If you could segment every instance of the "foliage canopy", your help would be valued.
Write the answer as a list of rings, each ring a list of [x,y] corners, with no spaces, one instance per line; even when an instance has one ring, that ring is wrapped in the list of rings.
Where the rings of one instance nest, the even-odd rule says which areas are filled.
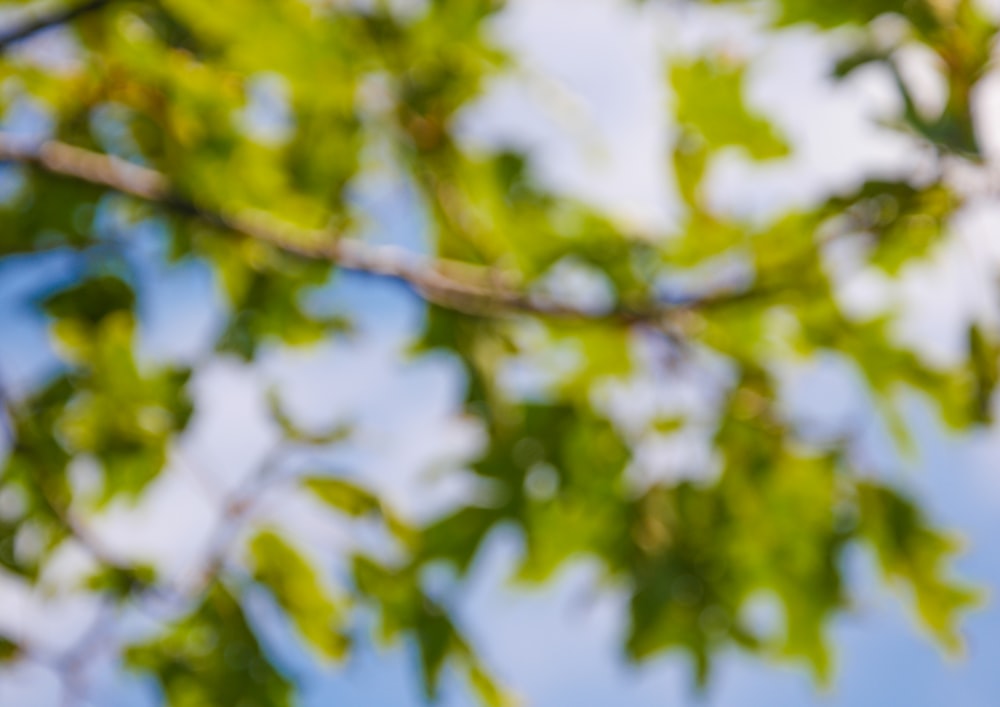
[[[313,0],[104,0],[66,8],[28,4],[0,41],[0,111],[4,115],[0,256],[18,264],[66,252],[74,265],[33,303],[48,324],[62,363],[43,383],[5,400],[10,433],[1,477],[0,539],[4,575],[37,583],[53,557],[72,544],[89,553],[93,563],[77,590],[101,596],[113,613],[166,600],[172,610],[154,633],[114,643],[127,669],[150,675],[172,706],[292,704],[294,687],[245,616],[248,595],[265,592],[320,660],[339,661],[351,651],[364,615],[376,615],[380,639],[414,641],[427,694],[436,694],[445,668],[457,670],[487,705],[509,699],[427,580],[428,568],[446,565],[464,577],[497,527],[515,528],[523,541],[519,580],[542,583],[573,559],[590,558],[630,599],[626,652],[636,661],[673,649],[690,655],[699,681],[709,680],[714,656],[732,646],[763,657],[805,662],[821,681],[831,676],[828,622],[851,606],[843,559],[853,547],[870,548],[885,578],[912,596],[914,612],[945,648],[961,647],[956,622],[978,596],[948,574],[956,543],[858,450],[857,429],[815,429],[783,405],[783,371],[791,365],[836,358],[856,374],[885,424],[906,449],[905,392],[918,392],[957,430],[989,422],[1000,332],[971,322],[964,361],[937,366],[893,337],[893,312],[866,318],[844,308],[833,250],[844,241],[858,246],[858,264],[893,277],[934,250],[969,198],[953,175],[982,169],[983,157],[970,102],[990,63],[995,25],[973,0],[746,2],[776,32],[809,23],[813,41],[841,41],[834,79],[874,64],[893,77],[903,110],[892,127],[927,157],[927,174],[867,182],[792,212],[749,221],[712,209],[703,186],[717,155],[735,150],[756,161],[785,160],[795,149],[759,108],[746,102],[746,65],[720,50],[673,60],[665,70],[677,126],[669,160],[685,208],[672,234],[637,234],[597,208],[546,189],[532,170],[530,153],[469,147],[459,132],[460,118],[512,60],[491,40],[490,23],[504,5],[497,0],[344,3]],[[403,515],[358,477],[293,468],[270,457],[222,506],[220,530],[194,582],[115,556],[90,528],[90,520],[115,503],[137,503],[164,472],[194,413],[191,377],[214,356],[254,361],[275,347],[301,347],[352,334],[350,319],[311,307],[310,295],[347,270],[397,280],[427,304],[424,330],[411,355],[443,349],[459,359],[468,377],[466,409],[486,430],[487,444],[471,470],[489,493],[428,521]],[[157,243],[155,258],[208,266],[227,307],[208,356],[198,361],[156,363],[140,348],[146,285],[133,248],[141,240]],[[347,524],[377,528],[380,548],[353,551],[336,579],[316,560],[339,550],[309,547],[254,519],[256,497],[277,485],[298,488]],[[366,174],[388,169],[412,187],[430,234],[426,253],[373,244],[351,190]],[[653,380],[693,390],[694,399],[635,424],[623,422],[609,401]],[[919,108],[899,67],[901,50],[916,47],[935,56],[948,98],[935,116]],[[691,473],[644,475],[635,450],[649,440],[688,440],[704,451]],[[275,390],[270,404],[284,447],[327,449],[349,441],[351,429],[306,430]],[[566,266],[599,279],[607,296],[588,303],[559,293],[555,280]],[[55,26],[72,59],[60,65],[21,50],[33,36]],[[768,634],[747,619],[747,606],[762,593],[774,597],[784,612],[783,628]],[[526,394],[506,383],[512,361],[535,367],[545,381]],[[70,473],[83,459],[101,472],[101,492],[82,495]],[[0,660],[45,659],[10,635],[0,641]],[[570,365],[547,366],[548,353],[572,351]]]

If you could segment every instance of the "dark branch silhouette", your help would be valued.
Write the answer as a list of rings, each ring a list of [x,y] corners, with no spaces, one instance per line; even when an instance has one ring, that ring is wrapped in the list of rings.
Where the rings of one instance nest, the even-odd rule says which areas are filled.
[[[29,18],[22,23],[5,30],[0,30],[0,53],[4,52],[11,46],[46,30],[66,24],[82,16],[101,9],[115,1],[113,0],[91,0],[78,5],[51,10],[44,14]]]

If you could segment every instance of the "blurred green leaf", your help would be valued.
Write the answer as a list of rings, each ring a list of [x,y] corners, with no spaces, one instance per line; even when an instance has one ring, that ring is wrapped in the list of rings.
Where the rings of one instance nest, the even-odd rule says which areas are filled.
[[[428,699],[437,696],[443,669],[447,663],[454,663],[466,672],[476,694],[492,707],[511,704],[510,700],[478,663],[471,650],[452,622],[444,608],[424,593],[416,573],[411,569],[394,570],[381,565],[371,559],[359,556],[354,559],[353,573],[359,592],[377,607],[380,619],[380,636],[383,641],[391,642],[404,634],[413,635],[418,649],[424,688]]]
[[[981,602],[981,593],[948,577],[946,564],[959,548],[955,540],[933,529],[916,505],[890,489],[869,484],[861,484],[858,488],[862,536],[871,544],[883,572],[887,578],[900,582],[911,593],[919,616],[923,623],[948,650],[958,652],[963,644],[957,626],[960,615]]]
[[[167,628],[166,634],[149,642],[128,648],[125,657],[127,665],[134,670],[150,674],[159,684],[170,707],[207,707],[211,705],[245,705],[249,707],[277,707],[291,704],[291,684],[275,667],[264,652],[244,616],[237,600],[228,590],[217,584],[207,591],[199,607],[189,616]]]
[[[305,639],[326,658],[337,661],[346,657],[351,641],[343,631],[344,619],[344,610],[323,585],[315,570],[303,556],[286,541],[274,532],[265,530],[254,537],[250,544],[255,579],[269,588],[276,600]]]
[[[770,124],[755,111],[747,107],[744,97],[745,72],[743,67],[734,61],[719,58],[714,60],[703,60],[673,65],[670,70],[670,82],[675,94],[677,122],[682,129],[698,136],[710,151],[729,146],[743,147],[754,159],[771,159],[784,156],[788,153],[788,147]]]
[[[326,504],[352,517],[362,517],[367,515],[378,514],[382,512],[382,503],[376,495],[346,480],[327,477],[313,477],[305,480],[305,486]]]
[[[17,659],[20,653],[20,649],[18,645],[6,637],[0,636],[0,663],[6,663]]]

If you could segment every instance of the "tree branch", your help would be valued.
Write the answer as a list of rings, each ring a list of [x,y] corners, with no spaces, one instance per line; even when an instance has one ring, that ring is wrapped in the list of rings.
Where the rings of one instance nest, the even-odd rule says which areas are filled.
[[[0,133],[0,160],[35,166],[49,173],[109,188],[120,193],[192,215],[213,226],[264,242],[301,257],[331,261],[343,269],[394,279],[405,283],[429,301],[448,308],[477,313],[501,310],[541,314],[557,317],[591,319],[609,318],[649,321],[663,318],[665,311],[620,310],[598,314],[532,295],[514,286],[517,277],[487,268],[457,261],[430,258],[393,246],[374,246],[329,230],[306,229],[279,221],[264,213],[247,211],[231,213],[206,209],[181,198],[163,174],[113,156],[87,150],[56,141],[46,141],[38,145],[30,145]]]
[[[0,161],[11,161],[40,168],[48,173],[98,185],[168,209],[192,215],[209,225],[268,244],[292,255],[334,263],[341,269],[392,279],[406,284],[426,300],[445,308],[478,315],[525,313],[567,320],[604,321],[626,325],[643,324],[658,326],[681,324],[694,310],[717,307],[729,301],[736,303],[746,298],[747,290],[715,292],[674,303],[651,302],[638,306],[619,305],[606,311],[595,311],[568,304],[528,291],[520,285],[518,274],[458,261],[428,257],[394,246],[375,246],[328,229],[307,229],[283,222],[266,213],[254,211],[227,212],[205,208],[181,197],[164,174],[111,155],[95,152],[50,139],[34,146],[0,133]]]
[[[51,10],[47,14],[43,14],[27,19],[24,23],[5,30],[0,31],[0,53],[4,52],[12,45],[29,38],[45,30],[66,24],[84,15],[98,10],[109,4],[115,0],[89,0],[78,5]]]

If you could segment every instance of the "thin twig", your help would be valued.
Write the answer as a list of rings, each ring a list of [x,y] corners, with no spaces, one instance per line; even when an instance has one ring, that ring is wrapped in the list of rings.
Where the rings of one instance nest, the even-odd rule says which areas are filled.
[[[286,439],[281,439],[271,450],[267,452],[257,465],[236,489],[232,491],[222,503],[221,516],[209,538],[208,545],[209,550],[201,568],[196,574],[194,584],[183,593],[195,596],[215,578],[223,568],[235,542],[255,505],[259,500],[259,493],[265,489],[268,480],[280,467],[290,449]]]
[[[64,25],[82,16],[98,10],[110,4],[115,0],[90,0],[78,5],[54,9],[45,14],[40,14],[30,18],[23,23],[6,30],[0,32],[0,53],[4,52],[11,46],[46,30]]]

